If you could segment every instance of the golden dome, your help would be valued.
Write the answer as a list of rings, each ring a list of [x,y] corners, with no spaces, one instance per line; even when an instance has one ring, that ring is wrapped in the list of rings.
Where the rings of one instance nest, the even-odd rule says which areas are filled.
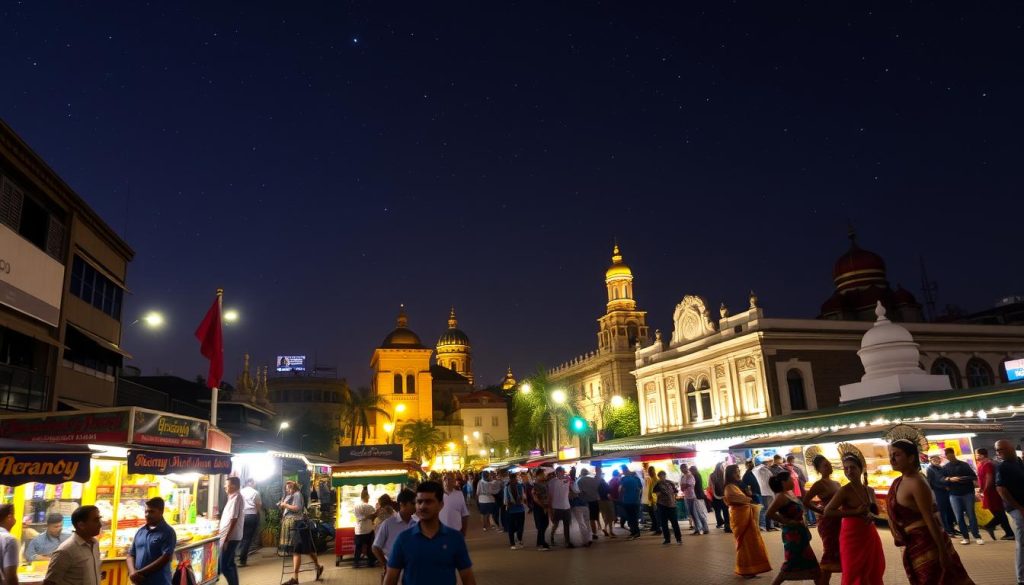
[[[408,328],[408,322],[403,303],[400,307],[399,315],[396,321],[396,328],[385,338],[380,347],[385,349],[402,348],[408,348],[413,349],[424,348],[420,339],[412,330]]]
[[[612,264],[606,272],[606,280],[622,277],[627,277],[632,278],[632,273],[630,268],[623,262],[623,258],[617,244],[615,244],[613,249],[612,260]]]

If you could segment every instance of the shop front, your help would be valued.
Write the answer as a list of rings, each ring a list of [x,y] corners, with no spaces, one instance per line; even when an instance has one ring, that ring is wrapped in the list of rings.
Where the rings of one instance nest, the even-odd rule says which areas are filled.
[[[231,457],[229,453],[207,449],[208,423],[202,420],[132,407],[39,415],[17,415],[0,417],[0,438],[31,442],[39,446],[60,442],[76,444],[87,449],[90,457],[83,465],[89,470],[61,482],[47,483],[47,477],[31,478],[22,484],[5,489],[3,497],[14,504],[19,523],[12,532],[25,544],[40,533],[41,524],[49,514],[60,513],[69,533],[71,511],[82,505],[96,505],[104,523],[99,538],[104,585],[124,585],[128,583],[125,555],[138,529],[144,525],[145,501],[158,495],[165,500],[165,520],[175,529],[178,539],[173,565],[186,558],[190,561],[198,585],[213,583],[218,579],[219,542],[216,537],[218,522],[205,516],[210,477],[231,472]],[[23,557],[22,583],[41,583],[48,562],[40,559],[30,563]]]

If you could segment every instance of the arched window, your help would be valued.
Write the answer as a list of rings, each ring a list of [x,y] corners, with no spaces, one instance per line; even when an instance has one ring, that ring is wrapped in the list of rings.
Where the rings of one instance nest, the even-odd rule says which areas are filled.
[[[790,404],[792,410],[807,410],[807,403],[804,382],[802,374],[798,369],[793,368],[787,372],[786,377],[789,394]]]
[[[396,373],[393,378],[394,382],[394,393],[399,394],[403,393],[403,379],[401,374]]]
[[[635,322],[630,322],[627,326],[627,338],[630,346],[635,346],[638,341],[639,337],[639,331],[638,326]]]
[[[416,392],[415,383],[415,376],[412,374],[408,374],[406,377],[406,393],[410,394],[414,394]]]
[[[960,372],[956,366],[951,360],[944,358],[939,358],[931,365],[931,373],[935,375],[944,375],[948,376],[952,387],[958,389],[962,387]]]
[[[969,388],[983,387],[993,385],[994,381],[993,373],[989,365],[984,360],[977,358],[973,358],[968,361],[966,368],[967,382]]]
[[[702,420],[708,420],[712,418],[713,414],[712,399],[709,381],[705,378],[700,381],[698,391],[700,393],[702,416]]]
[[[698,408],[698,398],[696,389],[692,381],[687,384],[686,393],[687,406],[689,414],[689,421],[694,422],[700,420],[700,416]]]

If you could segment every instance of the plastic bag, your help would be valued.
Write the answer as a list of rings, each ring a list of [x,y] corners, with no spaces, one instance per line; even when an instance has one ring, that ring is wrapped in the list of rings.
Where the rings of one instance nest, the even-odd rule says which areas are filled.
[[[983,507],[981,502],[976,502],[974,503],[977,520],[979,526],[985,526],[992,521],[993,517],[992,513],[988,510]]]

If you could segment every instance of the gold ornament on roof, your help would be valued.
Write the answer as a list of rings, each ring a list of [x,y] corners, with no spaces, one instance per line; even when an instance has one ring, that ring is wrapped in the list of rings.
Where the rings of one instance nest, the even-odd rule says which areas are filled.
[[[923,432],[919,428],[905,424],[900,424],[893,427],[884,434],[883,438],[891,444],[904,442],[917,446],[919,454],[927,454],[929,447],[929,443]]]

